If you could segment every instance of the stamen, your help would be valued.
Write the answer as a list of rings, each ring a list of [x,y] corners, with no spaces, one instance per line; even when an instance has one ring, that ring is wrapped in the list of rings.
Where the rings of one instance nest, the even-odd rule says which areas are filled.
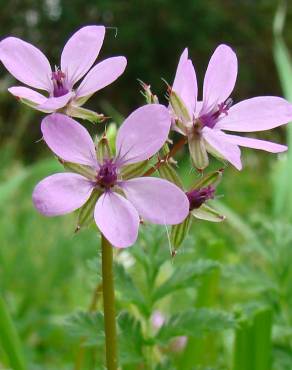
[[[108,160],[105,160],[104,164],[102,164],[98,172],[97,177],[97,184],[103,188],[109,189],[115,185],[117,181],[117,167],[115,163],[114,164],[112,159]]]
[[[59,97],[64,95],[68,93],[69,91],[67,87],[66,86],[65,80],[66,76],[64,72],[62,71],[57,67],[55,67],[55,71],[53,73],[52,71],[52,76],[51,78],[53,82],[53,88],[54,86],[53,95],[55,97]]]
[[[204,188],[192,190],[193,191],[186,192],[186,194],[189,200],[190,204],[190,211],[198,208],[209,199],[213,199],[215,194],[215,188],[211,185]]]

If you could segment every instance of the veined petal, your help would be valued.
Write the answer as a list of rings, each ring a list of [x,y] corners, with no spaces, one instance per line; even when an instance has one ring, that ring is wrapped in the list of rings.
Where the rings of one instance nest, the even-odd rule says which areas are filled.
[[[65,115],[58,113],[54,113],[44,118],[41,124],[41,128],[45,141],[51,150],[58,156],[64,160],[75,163],[87,165],[97,168],[98,166],[96,157],[94,144],[89,134],[85,128],[73,119]]]
[[[163,105],[157,104],[148,104],[135,110],[123,123],[118,132],[116,141],[117,155],[117,161],[121,164],[127,164],[139,162],[148,159],[160,149],[166,140],[168,136],[171,124],[171,120],[169,112]]]
[[[51,71],[50,65],[45,55],[38,49],[34,46],[18,38],[12,37],[8,37],[0,42],[0,59],[8,71],[18,80],[23,83],[32,87],[48,91],[49,92],[52,90]]]
[[[286,151],[289,148],[285,145],[283,145],[275,143],[269,141],[261,140],[233,135],[225,134],[225,137],[229,142],[233,144],[251,148],[256,149],[263,150],[274,153],[277,153]]]
[[[137,210],[140,216],[147,221],[157,224],[177,224],[183,221],[187,216],[189,212],[189,202],[184,192],[174,184],[166,180],[152,177],[141,177],[124,181],[121,186],[127,197]]]
[[[204,80],[203,91],[203,103],[202,114],[206,113],[215,106],[220,103],[223,103],[230,95],[234,88],[237,76],[238,64],[236,55],[229,46],[222,44],[217,47],[210,60],[207,69]]]
[[[80,175],[71,173],[59,173],[48,177],[38,183],[33,192],[32,199],[33,197],[33,202],[37,210],[42,214],[49,217],[59,215],[67,214],[81,207],[89,198],[93,189],[92,182]]]
[[[31,105],[39,105],[46,101],[47,97],[29,88],[21,86],[14,86],[9,88],[8,87],[8,91],[17,98],[31,102]]]
[[[245,100],[235,105],[230,108],[227,115],[220,120],[216,125],[217,129],[222,129],[230,131],[241,132],[253,132],[267,130],[274,128],[292,121],[292,104],[280,97],[268,96],[263,96],[261,97],[257,97]]]
[[[242,166],[240,157],[241,153],[238,146],[229,142],[228,138],[226,138],[226,134],[219,130],[215,129],[211,129],[205,126],[202,132],[205,140],[218,154],[228,161],[235,167],[239,170],[241,170]]]
[[[36,107],[40,110],[47,111],[55,111],[62,108],[67,105],[67,104],[69,101],[74,95],[74,93],[72,92],[68,92],[68,93],[62,96],[58,97],[50,97],[46,99],[46,101]]]
[[[198,88],[197,87],[197,80],[195,70],[193,65],[190,59],[188,59],[188,49],[186,48],[182,54],[179,61],[175,77],[172,88],[179,96],[185,105],[191,118],[193,115],[196,108],[197,92]]]
[[[69,84],[73,87],[76,82],[87,73],[95,61],[102,46],[105,34],[105,26],[87,26],[82,28],[72,35],[65,45],[61,57],[61,70],[67,75]]]
[[[127,61],[125,57],[120,56],[118,57],[109,58],[99,63],[90,70],[81,83],[76,92],[76,97],[78,98],[90,95],[110,84],[116,80],[124,71],[127,65]]]
[[[97,202],[94,213],[94,217],[97,225],[102,233],[112,245],[118,248],[123,248],[128,247],[134,244],[138,236],[139,220],[139,216],[136,210],[130,202],[119,194],[112,192],[107,192],[100,197]]]

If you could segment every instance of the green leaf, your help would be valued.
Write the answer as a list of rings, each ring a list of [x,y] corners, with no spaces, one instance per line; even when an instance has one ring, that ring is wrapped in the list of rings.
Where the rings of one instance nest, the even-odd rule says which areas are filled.
[[[20,340],[17,333],[15,326],[4,301],[0,295],[0,344],[4,351],[7,356],[9,363],[14,370],[25,370],[26,368],[25,360],[23,356],[23,353]]]
[[[187,288],[194,283],[195,280],[209,273],[220,266],[218,262],[211,260],[200,260],[194,262],[186,263],[181,266],[175,268],[172,275],[161,285],[154,290],[153,300],[157,301],[161,299],[165,296],[177,290]]]
[[[143,363],[143,346],[144,342],[142,332],[141,323],[137,319],[126,312],[122,312],[118,318],[118,325],[120,330],[119,337],[119,342],[120,360],[123,365],[128,364],[136,364]]]
[[[235,328],[236,324],[235,320],[232,314],[223,311],[201,308],[197,309],[193,308],[180,313],[172,315],[160,329],[156,336],[157,341],[166,344],[172,337],[183,336],[199,337],[208,332],[216,332],[228,329],[232,329]]]
[[[130,276],[126,271],[123,265],[119,264],[115,264],[115,281],[116,289],[119,294],[121,301],[130,303],[135,305],[144,313],[148,312],[146,303],[143,296],[140,292]]]
[[[84,345],[89,346],[102,345],[104,341],[104,319],[102,313],[98,312],[90,312],[78,311],[66,317],[63,323],[66,327],[66,329],[72,337],[84,340]]]
[[[208,221],[213,222],[223,222],[221,221],[225,220],[225,216],[222,215],[218,212],[209,206],[205,204],[202,204],[199,208],[195,209],[192,210],[191,213],[194,217],[199,219]]]
[[[186,219],[181,223],[176,225],[173,225],[171,229],[171,236],[170,236],[172,248],[173,247],[175,251],[176,250],[178,249],[184,240],[188,233],[190,226],[191,222],[191,218],[189,214]]]

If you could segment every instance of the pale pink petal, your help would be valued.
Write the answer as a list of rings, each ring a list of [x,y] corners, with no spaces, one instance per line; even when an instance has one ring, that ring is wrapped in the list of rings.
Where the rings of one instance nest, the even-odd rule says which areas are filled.
[[[134,244],[138,235],[139,221],[139,216],[136,210],[130,202],[119,194],[111,192],[106,192],[98,200],[95,208],[94,215],[95,220],[98,227],[102,233],[114,247],[121,248],[129,247]]]
[[[79,208],[88,200],[93,189],[92,183],[87,179],[79,174],[69,173],[59,173],[48,177],[38,183],[33,192],[32,199],[33,197],[33,202],[37,210],[42,214],[49,217],[59,215],[67,214]]]
[[[38,49],[32,45],[20,39],[13,37],[8,37],[0,42],[0,59],[6,68],[15,78],[23,83],[32,87],[45,90],[49,92],[52,90],[51,71],[50,65],[44,54]]]
[[[188,59],[188,49],[186,48],[182,54],[179,61],[175,77],[172,88],[179,96],[184,103],[188,110],[190,117],[192,118],[196,107],[197,93],[197,82],[195,70],[193,65],[190,59]]]
[[[228,115],[221,119],[216,125],[219,129],[240,132],[251,132],[267,130],[274,128],[292,121],[292,104],[280,97],[268,96],[263,96],[261,97],[257,97],[245,100],[231,107],[228,112]]]
[[[67,76],[69,84],[72,86],[82,77],[86,74],[95,61],[102,46],[105,34],[105,26],[87,26],[82,28],[72,35],[64,47],[61,57],[61,69]]]
[[[34,104],[38,105],[41,104],[47,100],[47,97],[29,88],[20,86],[13,86],[8,89],[9,92],[17,98],[26,100],[33,103]]]
[[[163,105],[157,104],[148,104],[137,109],[124,121],[117,134],[116,144],[118,159],[119,163],[133,163],[145,160],[151,157],[160,149],[167,139],[171,124],[171,120],[169,112]]]
[[[213,129],[207,128],[209,127],[204,127],[203,131],[203,136],[206,142],[221,156],[231,163],[235,167],[239,170],[241,170],[242,166],[240,157],[241,153],[238,146],[229,142],[228,138],[226,138],[226,134],[219,130]]]
[[[116,80],[124,71],[127,65],[127,61],[125,57],[119,56],[121,57],[115,57],[109,58],[99,63],[90,70],[83,80],[80,85],[77,89],[76,94],[77,98],[87,96],[92,94],[110,84]]]
[[[184,192],[174,184],[166,180],[152,177],[142,177],[125,181],[120,185],[122,188],[126,196],[135,207],[141,217],[147,221],[157,224],[177,224],[183,221],[189,213],[189,202]]]
[[[50,97],[46,99],[46,101],[36,107],[40,110],[49,111],[54,111],[62,108],[67,105],[67,104],[74,95],[74,93],[72,92],[68,92],[68,93],[62,96],[58,97]]]
[[[76,121],[65,115],[59,113],[55,113],[46,117],[42,120],[41,127],[44,139],[51,150],[59,157],[66,161],[87,165],[94,167],[98,167],[94,143],[86,129]]]
[[[233,144],[251,148],[256,149],[263,150],[274,153],[277,153],[286,151],[289,148],[285,145],[283,145],[267,141],[244,137],[239,136],[235,135],[231,135],[225,134],[225,136],[224,136],[229,142]]]
[[[230,47],[226,45],[222,44],[217,47],[210,60],[208,66],[205,76],[204,80],[203,91],[203,101],[204,101],[202,114],[209,113],[207,112],[218,104],[223,103],[230,95],[234,88],[237,76],[238,64],[236,55]]]

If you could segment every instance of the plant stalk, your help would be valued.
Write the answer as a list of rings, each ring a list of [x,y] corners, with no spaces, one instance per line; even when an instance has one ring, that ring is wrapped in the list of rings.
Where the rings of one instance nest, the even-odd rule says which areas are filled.
[[[113,264],[113,248],[106,238],[102,234],[102,274],[103,294],[104,316],[105,335],[106,353],[106,364],[108,370],[118,370],[117,338],[116,324],[115,303],[114,287]]]

